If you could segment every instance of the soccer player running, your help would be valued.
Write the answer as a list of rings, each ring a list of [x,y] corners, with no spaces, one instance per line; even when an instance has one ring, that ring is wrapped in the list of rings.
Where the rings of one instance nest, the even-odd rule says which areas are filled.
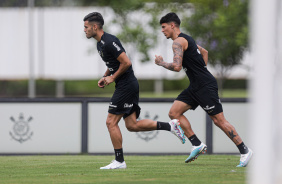
[[[99,169],[122,169],[126,168],[126,164],[124,160],[122,145],[122,135],[118,123],[123,116],[126,127],[129,131],[135,132],[142,131],[163,130],[170,131],[178,137],[182,143],[185,143],[185,136],[179,124],[179,120],[174,119],[169,122],[162,122],[145,119],[137,121],[141,110],[138,105],[139,99],[139,85],[133,71],[131,62],[127,56],[125,50],[117,37],[103,31],[104,20],[101,14],[96,11],[85,16],[83,20],[84,22],[84,31],[88,39],[93,38],[97,40],[97,48],[100,55],[107,67],[107,69],[103,77],[98,81],[98,85],[101,89],[115,81],[115,91],[111,99],[108,111],[108,115],[106,121],[106,123],[114,149],[115,155],[115,159],[108,165]]]
[[[181,92],[174,102],[169,112],[169,117],[172,119],[180,119],[182,129],[192,144],[192,149],[190,155],[185,161],[187,163],[192,161],[207,150],[207,146],[201,142],[192,130],[190,122],[183,114],[190,109],[195,110],[200,105],[212,119],[215,125],[219,127],[234,143],[238,148],[241,154],[240,163],[236,167],[245,167],[248,163],[252,155],[252,150],[245,145],[235,129],[224,117],[222,105],[218,96],[218,89],[216,80],[212,74],[207,69],[208,55],[208,51],[196,44],[192,37],[181,32],[179,27],[181,22],[178,16],[174,13],[169,13],[160,19],[163,34],[164,34],[168,40],[169,38],[173,40],[172,48],[174,54],[172,63],[165,62],[161,56],[155,56],[155,64],[163,67],[169,70],[179,72],[183,66],[183,68],[190,81],[189,87]]]

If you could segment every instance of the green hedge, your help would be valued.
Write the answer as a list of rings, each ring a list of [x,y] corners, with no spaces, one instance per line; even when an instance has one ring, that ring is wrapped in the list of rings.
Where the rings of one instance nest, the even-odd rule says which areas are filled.
[[[113,93],[115,85],[116,84],[112,84],[102,89],[97,86],[98,80],[86,80],[80,81],[77,80],[73,81],[65,81],[64,86],[65,84],[65,96],[87,96],[87,95],[91,96],[100,95],[104,93]],[[0,97],[24,97],[28,96],[28,80],[2,80],[0,83]],[[52,97],[56,96],[56,81],[52,80],[36,80],[36,97]],[[185,78],[181,80],[163,80],[164,87],[164,91],[168,91],[181,90],[189,86],[189,79]],[[248,80],[226,80],[224,83],[224,89],[246,89]],[[139,80],[140,92],[154,92],[154,80]]]

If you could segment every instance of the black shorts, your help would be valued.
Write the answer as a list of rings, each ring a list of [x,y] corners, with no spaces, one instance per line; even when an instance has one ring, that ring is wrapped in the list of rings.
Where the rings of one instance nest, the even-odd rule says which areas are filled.
[[[116,114],[116,115],[120,114],[124,114],[123,118],[125,118],[132,114],[134,112],[136,112],[136,118],[138,118],[140,114],[141,109],[138,104],[139,100],[139,85],[137,80],[135,80],[130,82],[124,83],[123,84],[120,80],[117,86],[116,84],[116,88],[114,93],[111,99],[108,112],[112,114]]]
[[[201,88],[201,89],[195,92],[189,87],[181,92],[180,94],[176,99],[176,100],[181,101],[191,106],[194,111],[198,106],[199,105],[210,115],[215,115],[219,113],[223,112],[222,104],[221,103],[218,94],[218,90],[217,86],[213,85],[208,85]]]

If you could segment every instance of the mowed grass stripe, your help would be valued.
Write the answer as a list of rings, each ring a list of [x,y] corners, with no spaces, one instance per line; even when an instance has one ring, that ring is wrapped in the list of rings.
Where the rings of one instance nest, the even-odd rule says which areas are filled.
[[[239,161],[239,157],[232,155],[202,155],[195,161],[187,164],[183,161],[188,157],[185,155],[156,156],[135,156],[125,155],[125,157],[128,168],[123,170],[100,170],[99,168],[110,163],[114,156],[101,156],[81,155],[71,156],[0,156],[0,183],[47,183],[246,183],[246,168],[235,168]]]

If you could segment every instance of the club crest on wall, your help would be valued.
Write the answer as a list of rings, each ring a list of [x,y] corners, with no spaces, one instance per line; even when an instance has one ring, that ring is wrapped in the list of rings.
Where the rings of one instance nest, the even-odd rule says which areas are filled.
[[[30,127],[29,124],[32,120],[34,118],[30,117],[25,120],[23,113],[20,113],[18,120],[17,120],[12,116],[11,115],[10,120],[14,123],[13,126],[12,131],[9,132],[11,137],[15,140],[21,143],[22,143],[28,140],[32,137],[33,133],[33,132],[30,131]]]
[[[155,138],[156,138],[159,133],[159,131],[157,130],[153,131],[152,131],[136,132],[136,133],[138,137],[138,138],[142,139],[147,142]],[[144,119],[151,119],[155,121],[158,119],[158,115],[155,115],[154,118],[150,118],[150,115],[148,111],[147,112],[146,110]],[[137,120],[138,121],[142,119],[142,118],[139,117]]]

